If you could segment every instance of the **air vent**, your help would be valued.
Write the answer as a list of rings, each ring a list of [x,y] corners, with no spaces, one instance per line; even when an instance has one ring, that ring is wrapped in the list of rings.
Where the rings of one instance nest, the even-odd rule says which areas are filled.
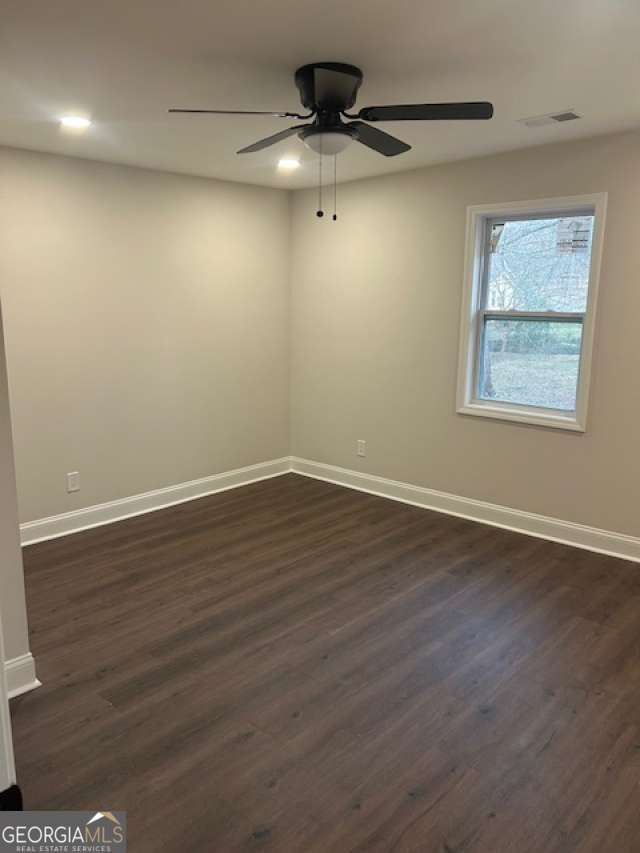
[[[561,123],[576,120],[582,117],[572,109],[568,109],[563,111],[521,119],[518,121],[528,127],[538,127],[551,125],[555,123]]]
[[[580,117],[578,114],[571,110],[565,112],[553,114],[551,117],[554,121],[559,122],[571,121],[579,119]]]

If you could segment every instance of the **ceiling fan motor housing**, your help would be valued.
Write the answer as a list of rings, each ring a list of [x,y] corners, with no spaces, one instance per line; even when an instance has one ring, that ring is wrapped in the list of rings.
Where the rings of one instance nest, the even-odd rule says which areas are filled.
[[[302,104],[308,110],[319,113],[340,113],[352,107],[356,100],[358,90],[362,82],[363,74],[361,70],[355,66],[349,64],[333,62],[322,62],[304,65],[295,71],[295,83],[299,90]]]

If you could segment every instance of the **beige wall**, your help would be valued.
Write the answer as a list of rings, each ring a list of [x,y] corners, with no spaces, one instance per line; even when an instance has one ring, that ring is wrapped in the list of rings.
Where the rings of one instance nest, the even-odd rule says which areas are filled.
[[[285,192],[0,148],[0,295],[4,309],[21,521],[32,520],[286,455],[288,451],[288,312],[289,198]],[[66,473],[78,470],[81,476],[81,492],[66,494]]]
[[[0,639],[0,666],[3,666],[3,654],[6,659],[17,658],[29,652],[22,559],[19,541],[14,462],[12,447],[12,433],[10,417],[2,318],[0,309],[0,595],[1,623],[4,636],[4,644]],[[0,754],[6,746],[6,730],[4,716],[4,706],[0,708]],[[5,693],[4,674],[0,672],[0,706],[6,701]]]
[[[339,186],[339,223],[315,218],[315,193],[295,194],[292,237],[292,454],[452,493],[634,535],[640,535],[640,455],[637,438],[640,427],[640,192],[640,134],[629,134],[532,149]],[[588,428],[585,435],[461,416],[454,413],[465,231],[466,205],[599,192],[609,193]],[[367,458],[356,457],[356,439],[367,440]]]

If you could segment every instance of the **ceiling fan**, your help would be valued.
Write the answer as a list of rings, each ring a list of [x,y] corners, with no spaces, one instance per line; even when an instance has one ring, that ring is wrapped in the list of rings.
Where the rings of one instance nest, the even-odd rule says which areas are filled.
[[[347,112],[353,107],[364,74],[354,65],[332,62],[321,62],[302,66],[295,73],[295,83],[299,90],[302,104],[308,113],[230,110],[184,109],[173,108],[168,112],[177,113],[251,115],[265,115],[282,118],[312,119],[312,123],[293,126],[267,137],[239,150],[237,154],[254,153],[296,134],[311,150],[323,155],[335,155],[341,152],[354,140],[388,157],[399,155],[411,149],[409,144],[369,124],[383,121],[424,120],[484,120],[493,117],[493,105],[488,102],[471,102],[395,105],[365,107],[355,114]],[[351,120],[345,124],[343,117]]]

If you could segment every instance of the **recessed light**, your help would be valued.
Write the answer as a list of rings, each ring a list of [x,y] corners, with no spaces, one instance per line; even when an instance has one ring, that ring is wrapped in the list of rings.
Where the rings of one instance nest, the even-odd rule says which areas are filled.
[[[297,169],[300,165],[300,161],[296,159],[292,158],[281,158],[278,163],[278,168],[284,171],[289,171]]]
[[[60,123],[63,127],[78,130],[87,128],[91,126],[91,122],[88,118],[79,116],[65,116],[60,119]]]

